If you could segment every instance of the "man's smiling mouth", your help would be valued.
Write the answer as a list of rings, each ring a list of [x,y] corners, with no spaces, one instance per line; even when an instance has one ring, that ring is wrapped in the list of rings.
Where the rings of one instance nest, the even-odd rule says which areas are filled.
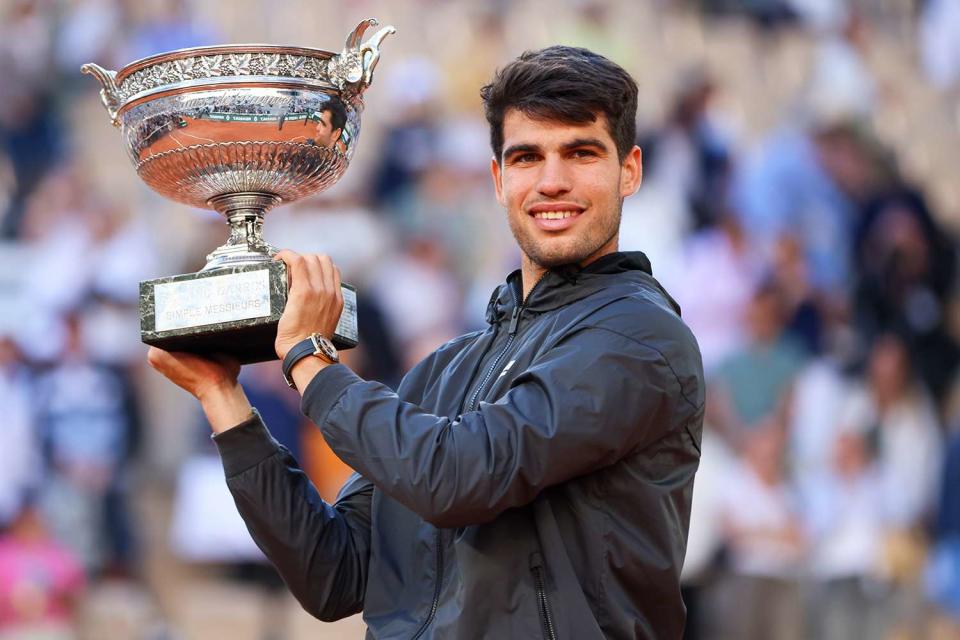
[[[532,214],[535,219],[547,219],[551,220],[568,218],[580,215],[581,211],[577,210],[566,210],[562,211],[539,211]]]

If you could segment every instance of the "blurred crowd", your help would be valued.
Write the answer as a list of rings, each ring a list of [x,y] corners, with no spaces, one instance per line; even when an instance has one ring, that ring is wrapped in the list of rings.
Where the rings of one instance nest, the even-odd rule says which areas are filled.
[[[960,195],[952,175],[960,157],[960,4],[952,0],[615,0],[458,2],[361,0],[320,9],[305,2],[149,0],[5,0],[0,3],[0,578],[0,638],[213,637],[188,619],[201,606],[218,634],[240,613],[230,609],[211,622],[212,604],[184,586],[194,579],[246,585],[270,603],[283,598],[282,586],[252,544],[230,501],[198,407],[145,366],[137,312],[139,280],[196,270],[228,234],[216,215],[167,202],[140,184],[99,101],[96,82],[77,73],[85,61],[116,69],[139,57],[177,48],[239,40],[300,44],[335,50],[359,19],[374,15],[399,30],[385,45],[352,168],[331,191],[269,213],[264,236],[275,246],[330,254],[359,293],[360,346],[344,357],[361,375],[395,385],[410,366],[450,337],[483,325],[485,301],[520,259],[489,183],[490,150],[478,90],[498,66],[527,49],[559,42],[590,47],[627,67],[640,83],[644,185],[624,206],[620,248],[645,251],[699,341],[708,378],[707,417],[684,577],[690,638],[960,638],[960,319],[955,232],[960,226]],[[291,449],[329,500],[348,471],[298,413],[298,396],[282,382],[277,362],[245,367],[244,384],[276,437]],[[236,637],[283,638],[297,634],[268,607]],[[115,585],[143,597],[115,596]]]

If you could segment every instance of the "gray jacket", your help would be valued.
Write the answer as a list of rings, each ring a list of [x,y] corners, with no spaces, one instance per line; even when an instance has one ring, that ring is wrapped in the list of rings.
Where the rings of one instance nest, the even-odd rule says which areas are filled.
[[[291,456],[270,437],[258,416],[216,437],[232,495],[252,534],[304,607],[322,620],[334,620],[363,610],[370,639],[485,638],[681,638],[685,615],[678,582],[685,549],[694,476],[698,463],[704,404],[702,364],[695,339],[679,317],[679,308],[652,277],[644,254],[616,252],[584,268],[549,271],[522,302],[519,271],[494,293],[488,311],[489,328],[446,343],[407,374],[397,391],[361,379],[341,364],[326,368],[306,388],[301,408],[320,428],[331,448],[356,471],[332,506],[322,502]]]

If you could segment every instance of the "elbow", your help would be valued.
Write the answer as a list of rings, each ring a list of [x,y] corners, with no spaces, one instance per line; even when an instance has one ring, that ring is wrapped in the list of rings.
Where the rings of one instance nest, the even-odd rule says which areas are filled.
[[[311,612],[314,617],[323,622],[328,623],[336,622],[361,611],[361,609],[357,609],[356,611],[334,611],[336,610],[327,611]]]
[[[334,602],[330,599],[323,601],[315,597],[305,598],[296,597],[302,608],[313,617],[323,622],[335,622],[359,612],[362,611],[362,604],[358,602],[347,603],[340,601]]]

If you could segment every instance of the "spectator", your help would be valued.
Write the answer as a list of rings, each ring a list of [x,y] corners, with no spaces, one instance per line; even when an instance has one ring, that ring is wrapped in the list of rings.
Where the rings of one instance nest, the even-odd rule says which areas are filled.
[[[948,624],[955,633],[960,633],[960,435],[955,426],[948,442],[944,471],[940,485],[940,495],[935,530],[935,546],[932,551],[927,573],[927,587],[931,598],[948,617]]]
[[[749,433],[776,419],[782,426],[791,386],[805,359],[805,354],[784,332],[784,319],[779,291],[770,285],[765,283],[754,294],[747,309],[746,322],[748,334],[747,342],[723,362],[714,373],[707,409],[709,422],[736,448],[746,441]]]
[[[858,329],[867,341],[887,332],[895,332],[904,339],[917,372],[937,401],[943,400],[960,362],[960,348],[948,328],[948,306],[955,282],[956,260],[955,243],[934,220],[921,194],[911,188],[892,185],[885,194],[874,199],[865,206],[856,235],[857,282],[854,294],[854,307]]]
[[[924,3],[919,24],[918,42],[923,68],[931,82],[942,90],[956,89],[960,80],[960,6],[952,0],[929,0]]]
[[[435,122],[437,113],[436,97],[440,87],[440,77],[433,63],[425,59],[412,59],[399,67],[387,82],[396,104],[393,119],[384,135],[384,141],[378,154],[371,184],[373,204],[379,208],[392,206],[408,194],[430,164],[430,160],[437,148],[438,133]]]
[[[742,460],[726,479],[720,514],[728,538],[731,581],[729,586],[723,637],[741,640],[782,640],[803,638],[803,614],[799,578],[805,543],[796,496],[790,488],[784,467],[784,433],[781,425],[772,421],[756,428],[744,437]]]
[[[828,302],[824,302],[814,289],[810,281],[809,270],[800,242],[794,236],[784,235],[776,240],[772,261],[770,276],[780,294],[785,321],[785,335],[801,346],[810,355],[821,354],[827,321],[833,319],[830,315],[832,310]]]
[[[72,553],[48,534],[39,512],[28,496],[8,528],[0,536],[0,638],[42,638],[46,640],[69,640],[75,637],[73,631],[76,618],[76,609],[85,585],[85,578],[81,565]]]
[[[936,488],[942,464],[941,459],[942,439],[935,407],[930,398],[913,373],[904,342],[891,335],[880,337],[871,349],[866,380],[849,394],[840,414],[840,423],[843,428],[863,435],[875,448],[883,487],[885,519],[895,528],[902,531],[922,530],[931,518],[937,494]]]
[[[746,342],[745,323],[748,308],[761,276],[763,265],[750,247],[738,217],[728,213],[720,218],[717,225],[693,234],[684,241],[681,257],[673,269],[663,272],[662,281],[673,291],[683,311],[683,318],[696,335],[701,349],[705,370],[709,375]]]
[[[640,145],[644,152],[644,171],[647,189],[652,185],[676,190],[689,208],[690,228],[697,229],[715,225],[720,215],[731,167],[731,145],[727,134],[710,113],[710,106],[716,92],[715,82],[703,68],[691,68],[682,74],[665,123],[660,130],[641,136]]]
[[[20,501],[25,491],[37,487],[42,477],[41,458],[38,443],[33,409],[30,402],[30,382],[27,366],[20,351],[6,329],[0,327],[0,402],[4,415],[0,432],[0,529],[9,524],[22,507]]]
[[[52,96],[56,90],[56,75],[48,72],[53,66],[53,17],[50,5],[40,0],[17,0],[0,7],[0,77],[4,77],[4,89],[0,94],[0,155],[7,155],[13,163],[14,189],[6,210],[0,212],[0,239],[19,236],[26,200],[63,151],[63,131]]]
[[[883,503],[884,497],[880,471],[866,439],[860,433],[840,431],[834,438],[832,466],[828,472],[820,475],[815,488],[806,494],[806,524],[811,540],[810,571],[815,580],[811,620],[813,637],[824,640],[844,640],[848,638],[884,638],[889,620],[887,588],[878,572],[884,533]]]
[[[741,217],[744,228],[749,232],[751,244],[768,260],[778,237],[789,234],[799,239],[809,266],[812,284],[817,290],[836,297],[845,295],[848,284],[850,234],[849,230],[855,206],[828,173],[818,149],[827,129],[813,128],[807,131],[783,130],[775,133],[745,159],[736,173],[732,192],[733,206]]]
[[[129,33],[129,37],[125,44],[123,59],[129,61],[168,51],[197,46],[218,44],[223,39],[215,27],[202,19],[187,0],[160,0],[140,6],[141,13]]]
[[[134,542],[128,513],[127,496],[130,489],[129,465],[135,449],[139,427],[135,395],[128,379],[116,370],[93,361],[88,356],[82,338],[81,315],[72,315],[67,319],[68,335],[65,349],[55,363],[37,377],[36,400],[39,427],[47,459],[48,478],[42,498],[53,535],[71,547],[89,571],[129,575],[133,568]]]
[[[887,607],[895,622],[890,633],[919,633],[924,623],[922,593],[920,581],[926,550],[926,530],[933,516],[942,465],[942,440],[934,404],[912,371],[904,343],[893,336],[884,336],[875,343],[871,351],[866,380],[862,387],[851,392],[839,417],[844,431],[861,435],[876,455],[883,530],[881,562],[882,575],[891,592]]]

